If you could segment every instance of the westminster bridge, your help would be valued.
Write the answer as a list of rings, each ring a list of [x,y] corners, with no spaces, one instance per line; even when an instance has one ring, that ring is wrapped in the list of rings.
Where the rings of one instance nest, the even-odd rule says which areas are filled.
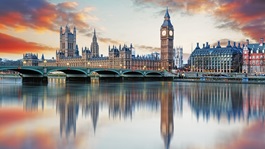
[[[168,76],[165,72],[161,71],[145,70],[140,70],[120,69],[116,69],[96,68],[74,67],[68,67],[46,66],[47,67],[39,66],[0,66],[0,71],[14,71],[19,73],[19,74],[22,78],[22,83],[34,83],[47,84],[48,82],[48,77],[51,73],[56,72],[61,72],[65,73],[66,77],[66,82],[87,82],[87,83],[95,81],[103,82],[124,81],[164,81],[173,80],[173,76]]]

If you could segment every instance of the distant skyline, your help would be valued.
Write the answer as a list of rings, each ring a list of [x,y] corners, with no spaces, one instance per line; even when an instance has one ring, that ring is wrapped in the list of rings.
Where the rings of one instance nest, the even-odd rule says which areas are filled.
[[[0,11],[0,58],[17,59],[21,59],[23,53],[34,53],[38,54],[40,59],[41,54],[45,54],[45,58],[48,59],[55,57],[55,51],[59,49],[59,34],[60,26],[69,25],[72,29],[75,25],[77,29],[77,42],[80,51],[82,47],[90,47],[93,30],[96,29],[99,42],[99,47],[100,53],[106,56],[108,52],[108,46],[123,44],[128,45],[132,43],[136,50],[136,54],[140,55],[154,52],[160,52],[160,28],[163,22],[165,10],[168,6],[171,17],[171,21],[174,27],[175,32],[174,47],[179,46],[183,47],[185,53],[190,53],[195,47],[198,41],[202,47],[202,43],[209,42],[212,46],[219,41],[224,41],[229,40],[239,42],[244,42],[247,38],[252,42],[258,42],[261,37],[265,38],[265,22],[263,18],[265,17],[265,1],[261,0],[191,0],[187,1],[183,0],[117,0],[113,1],[107,0],[77,0],[73,1],[53,0],[1,0]]]

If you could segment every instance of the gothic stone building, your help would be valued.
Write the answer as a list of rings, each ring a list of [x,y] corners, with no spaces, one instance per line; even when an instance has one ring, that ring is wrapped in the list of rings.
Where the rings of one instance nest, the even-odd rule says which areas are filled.
[[[132,45],[128,46],[124,45],[119,47],[113,46],[108,48],[108,52],[109,56],[105,57],[99,54],[99,44],[98,46],[96,31],[94,30],[92,41],[90,48],[81,48],[81,56],[79,55],[79,51],[78,47],[76,43],[76,30],[75,26],[72,33],[70,29],[67,25],[64,30],[61,26],[60,31],[60,50],[56,51],[56,61],[46,62],[45,65],[48,66],[62,66],[77,67],[100,68],[128,69],[137,70],[171,70],[174,64],[173,57],[173,51],[174,29],[172,23],[171,25],[170,16],[167,9],[166,11],[163,23],[160,29],[161,49],[161,58],[156,54],[152,54],[149,56],[135,56],[132,51],[133,47]],[[44,67],[44,63],[40,63],[39,66],[43,65]]]
[[[245,73],[249,73],[260,74],[258,73],[264,74],[265,72],[265,45],[264,40],[265,39],[261,38],[259,43],[256,43],[250,44],[248,39],[243,49],[243,65],[242,72]]]
[[[229,40],[228,43],[226,47],[221,47],[219,41],[217,46],[211,48],[207,41],[205,46],[205,44],[204,43],[202,48],[199,47],[199,43],[197,43],[197,47],[195,49],[192,53],[189,59],[190,67],[191,71],[200,72],[222,72],[224,73],[239,72],[241,68],[242,58],[242,49],[239,42],[238,46],[237,47],[235,41],[233,46],[232,47]]]

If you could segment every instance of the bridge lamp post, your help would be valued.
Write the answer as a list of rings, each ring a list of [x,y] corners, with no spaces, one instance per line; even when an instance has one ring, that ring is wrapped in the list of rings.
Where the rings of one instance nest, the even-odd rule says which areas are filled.
[[[120,64],[120,69],[122,69],[122,64]]]
[[[87,63],[87,68],[91,67],[90,66],[90,62]]]
[[[146,68],[146,66],[143,66],[143,70],[147,69]]]
[[[47,74],[46,64],[47,62],[48,61],[44,60],[44,74]]]
[[[23,66],[26,66],[26,63],[28,62],[24,61],[23,62]]]
[[[67,66],[69,70],[69,63],[67,63]]]
[[[46,66],[47,61],[45,60],[44,60],[44,64],[45,68]]]

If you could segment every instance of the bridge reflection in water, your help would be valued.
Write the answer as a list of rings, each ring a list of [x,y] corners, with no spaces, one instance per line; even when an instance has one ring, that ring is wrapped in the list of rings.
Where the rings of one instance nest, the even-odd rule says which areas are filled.
[[[78,125],[77,127],[78,116],[82,115],[91,119],[94,135],[97,131],[97,126],[99,119],[100,112],[103,107],[108,107],[109,119],[131,119],[133,122],[133,116],[136,109],[147,109],[156,112],[160,111],[160,131],[165,148],[170,148],[170,143],[173,137],[174,131],[174,122],[174,115],[182,115],[183,111],[183,102],[187,102],[191,110],[196,117],[198,121],[202,120],[206,122],[213,118],[218,123],[225,118],[229,124],[234,121],[248,122],[251,120],[260,120],[264,121],[265,111],[265,94],[264,92],[265,86],[256,85],[228,84],[219,85],[217,84],[212,84],[188,83],[188,84],[169,82],[158,82],[156,83],[135,83],[103,84],[105,85],[95,84],[87,85],[55,84],[48,86],[20,86],[16,85],[4,86],[0,86],[1,97],[0,98],[0,105],[22,104],[26,111],[32,111],[45,110],[45,106],[49,105],[56,104],[56,110],[59,116],[60,122],[60,135],[67,138],[76,136]]]

